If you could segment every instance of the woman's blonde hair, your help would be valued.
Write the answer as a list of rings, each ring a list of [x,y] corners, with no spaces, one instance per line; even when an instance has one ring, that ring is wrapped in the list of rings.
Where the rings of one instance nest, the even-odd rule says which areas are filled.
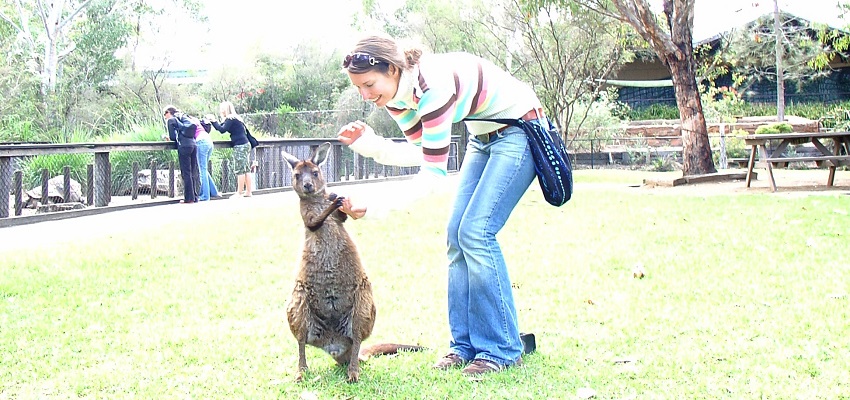
[[[222,115],[226,118],[231,118],[240,119],[239,115],[236,113],[234,105],[230,101],[225,101],[220,103],[219,110],[220,115]]]

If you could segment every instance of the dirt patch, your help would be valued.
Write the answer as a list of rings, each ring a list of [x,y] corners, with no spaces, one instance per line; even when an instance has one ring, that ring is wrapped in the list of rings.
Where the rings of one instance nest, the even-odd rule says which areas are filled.
[[[763,193],[784,196],[833,195],[850,195],[850,171],[836,171],[833,187],[827,186],[829,171],[825,169],[799,170],[774,169],[774,176],[777,188],[777,192],[772,192],[769,180],[769,176],[766,170],[755,170],[758,174],[757,179],[752,181],[750,187],[746,187],[745,179],[735,179],[684,184],[676,186],[646,185],[640,185],[640,190],[652,192],[702,196],[711,195],[750,194]],[[668,179],[672,181],[681,177],[681,172],[660,176],[652,177],[656,180]],[[741,171],[746,172],[745,170],[724,170],[728,171]]]

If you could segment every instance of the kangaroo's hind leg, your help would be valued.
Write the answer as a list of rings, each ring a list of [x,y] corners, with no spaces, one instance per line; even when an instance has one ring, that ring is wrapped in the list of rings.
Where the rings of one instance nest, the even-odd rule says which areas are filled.
[[[352,345],[350,351],[350,358],[348,370],[348,378],[349,382],[355,382],[359,379],[360,369],[359,365],[360,361],[359,355],[362,341],[370,336],[375,323],[376,311],[371,292],[371,285],[365,277],[355,292],[354,301],[354,306],[352,314]]]
[[[298,363],[298,370],[294,379],[298,382],[302,380],[303,374],[308,368],[306,360],[306,345],[308,333],[308,326],[307,321],[311,317],[306,298],[307,293],[302,284],[296,284],[296,288],[293,292],[291,299],[287,307],[287,318],[292,332],[298,343],[299,358]]]

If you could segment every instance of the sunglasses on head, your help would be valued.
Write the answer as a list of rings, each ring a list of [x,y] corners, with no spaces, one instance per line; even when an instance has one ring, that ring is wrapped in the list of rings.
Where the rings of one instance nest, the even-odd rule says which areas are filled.
[[[373,66],[383,61],[378,60],[370,55],[365,53],[351,53],[353,54],[346,55],[343,62],[343,68],[348,68],[349,66],[360,67],[371,66]]]

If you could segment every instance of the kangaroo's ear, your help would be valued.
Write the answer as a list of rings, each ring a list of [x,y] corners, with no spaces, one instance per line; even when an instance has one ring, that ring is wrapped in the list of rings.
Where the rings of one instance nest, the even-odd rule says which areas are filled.
[[[320,165],[326,161],[331,144],[328,142],[324,142],[316,148],[311,160],[315,165]]]
[[[290,167],[294,169],[297,164],[301,161],[296,157],[282,150],[281,152],[281,156],[287,161],[290,166]]]

